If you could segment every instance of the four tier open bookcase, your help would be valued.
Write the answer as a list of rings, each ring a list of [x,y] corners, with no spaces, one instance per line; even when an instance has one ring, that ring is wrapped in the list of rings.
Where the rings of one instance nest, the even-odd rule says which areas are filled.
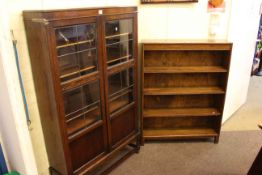
[[[214,142],[218,143],[220,131],[225,99],[230,62],[232,44],[227,42],[219,41],[189,41],[153,40],[142,42],[142,128],[143,132],[142,141],[147,140],[160,140],[181,139],[204,138],[214,138]]]

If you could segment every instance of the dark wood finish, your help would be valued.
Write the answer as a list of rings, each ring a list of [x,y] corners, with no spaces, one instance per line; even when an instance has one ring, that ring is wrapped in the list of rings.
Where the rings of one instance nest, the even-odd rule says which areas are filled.
[[[151,40],[142,42],[142,125],[143,132],[142,143],[146,140],[165,140],[185,138],[214,138],[214,142],[218,143],[224,106],[230,62],[232,44],[225,41],[219,41],[197,40],[193,41],[179,40]]]
[[[224,95],[224,94],[201,94],[197,95],[170,95],[166,96],[162,95],[161,96],[153,95],[145,95],[144,98],[144,109],[167,109],[168,106],[168,109],[181,109],[186,108],[184,109],[197,108],[202,108],[200,109],[207,108],[214,108],[218,110],[219,111],[221,111],[222,107],[221,109],[220,107],[222,103],[223,102],[221,97],[225,96]]]
[[[191,87],[189,88],[185,87],[181,87],[179,88],[148,88],[144,89],[144,95],[176,95],[193,94],[223,94],[224,92],[221,88],[217,87]]]
[[[144,112],[144,117],[179,117],[196,116],[217,116],[221,115],[221,111],[220,113],[216,108],[185,108],[171,109],[167,108],[165,109],[161,108],[159,109],[145,109]]]
[[[199,1],[197,0],[141,0],[141,3],[144,4],[156,4],[171,3],[195,3]]]
[[[227,70],[220,66],[186,66],[188,67],[185,66],[181,67],[145,67],[144,69],[144,73],[215,73],[215,72],[219,73],[223,72],[227,72]]]
[[[252,165],[249,170],[247,175],[258,175],[262,174],[262,146],[256,157]],[[258,125],[259,128],[262,129],[262,123],[261,121]]]
[[[37,22],[40,21],[56,21],[65,19],[69,19],[80,20],[81,18],[92,17],[101,15],[114,15],[131,14],[135,12],[137,12],[137,7],[103,7],[99,8],[91,8],[85,9],[87,8],[82,8],[70,9],[70,13],[68,9],[46,10],[40,10],[42,11],[35,10],[25,11],[24,15],[23,15],[25,20],[32,20]],[[98,13],[101,12],[101,11],[98,10],[102,10],[102,14]]]
[[[262,123],[261,121],[258,125],[259,128],[262,129]]]
[[[144,133],[144,138],[147,140],[166,140],[181,139],[202,138],[209,137],[213,137],[219,135],[212,129],[173,129],[167,130],[169,129],[162,130],[158,130],[152,129],[150,130],[145,130]]]
[[[139,136],[137,105],[137,7],[108,7],[106,8],[76,9],[30,11],[23,12],[25,26],[37,98],[50,166],[50,170],[55,174],[69,175],[78,174],[88,174],[92,172],[99,174],[105,172],[107,168],[113,167],[132,153],[139,151]],[[107,60],[107,55],[122,55],[117,49],[122,47],[121,42],[122,37],[133,37],[128,41],[130,53],[126,56],[115,57],[111,62]],[[109,85],[109,78],[119,72],[123,72],[130,77],[120,75],[122,80],[112,79],[113,83]],[[114,29],[120,33],[107,36],[107,23],[112,26],[117,25]],[[130,27],[131,33],[122,34],[121,22]],[[127,87],[120,87],[123,89],[118,89],[118,81],[131,82],[132,84]],[[129,144],[136,145],[125,154],[120,154],[121,150],[126,148]],[[108,52],[112,51],[107,49],[107,39],[111,42],[113,54]],[[117,91],[112,95],[108,94],[110,85],[112,90]],[[114,157],[121,157],[116,161],[110,161]],[[103,171],[96,171],[98,167],[102,167]],[[110,166],[105,166],[108,162],[112,162]],[[106,66],[114,62],[114,66]]]
[[[126,159],[131,156],[135,151],[136,153],[136,149],[134,149],[130,146],[128,147],[127,147],[117,152],[119,153],[115,154],[111,159],[111,161],[107,161],[107,162],[104,166],[100,167],[99,167],[93,172],[91,173],[96,174],[106,175],[110,173],[114,168],[120,164]]]
[[[167,88],[171,87],[173,88],[178,87],[176,88],[185,87],[193,87],[191,88],[200,87],[211,87],[218,88],[222,86],[223,88],[223,82],[220,80],[223,79],[226,74],[212,73],[193,73],[187,74],[189,73],[171,74],[166,74],[162,73],[164,74],[145,74],[144,77],[146,81],[145,80],[144,87],[147,88],[149,87],[154,88]],[[159,83],[159,79],[162,79],[161,83]]]
[[[30,55],[34,82],[35,86],[35,90],[37,95],[37,100],[39,108],[39,112],[42,117],[40,118],[44,135],[46,145],[47,153],[53,156],[49,158],[49,165],[56,165],[54,169],[58,172],[62,174],[67,174],[67,165],[69,165],[69,161],[66,155],[69,154],[67,147],[63,146],[67,144],[67,142],[61,138],[65,137],[64,133],[60,131],[59,111],[56,107],[57,102],[55,83],[52,79],[53,75],[51,69],[51,55],[48,51],[48,40],[45,36],[48,29],[42,29],[44,24],[40,23],[32,23],[31,21],[25,20],[25,28],[28,34],[27,35],[28,47]]]
[[[154,117],[148,118],[148,117],[144,119],[144,129],[184,129],[205,128],[212,128],[215,124],[219,118],[220,117],[207,117],[199,116],[201,117],[192,116],[189,116],[185,117]]]
[[[262,146],[256,157],[250,169],[249,170],[248,174],[246,175],[261,175],[262,173]]]

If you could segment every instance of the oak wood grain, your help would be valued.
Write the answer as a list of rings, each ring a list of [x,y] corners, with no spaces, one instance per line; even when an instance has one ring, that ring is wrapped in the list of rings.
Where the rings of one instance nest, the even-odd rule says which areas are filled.
[[[202,137],[213,137],[219,135],[212,129],[208,129],[202,128],[204,129],[172,129],[174,130],[168,129],[158,130],[148,129],[144,130],[144,136],[147,141],[147,139],[152,140],[162,140],[179,138],[183,138]]]
[[[228,71],[224,68],[220,66],[182,66],[180,67],[145,67],[144,69],[144,73],[219,73],[226,72]]]
[[[180,87],[176,88],[148,88],[144,89],[144,95],[182,95],[203,94],[224,94],[225,92],[222,88],[218,87]]]
[[[214,142],[218,143],[226,93],[230,63],[232,44],[224,40],[158,40],[152,39],[142,41],[142,118],[142,127],[143,131],[142,144],[144,140],[166,140],[178,138],[184,138],[189,139],[207,137],[214,138]]]
[[[164,109],[163,108],[159,109],[144,109],[143,117],[181,117],[194,116],[198,117],[207,116],[217,116],[221,115],[221,111],[220,113],[216,108],[184,108],[172,109],[168,108]]]

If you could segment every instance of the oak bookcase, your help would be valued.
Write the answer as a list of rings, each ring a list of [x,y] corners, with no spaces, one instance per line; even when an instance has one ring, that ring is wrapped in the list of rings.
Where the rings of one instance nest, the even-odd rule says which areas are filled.
[[[164,140],[181,139],[204,138],[214,138],[215,143],[219,142],[219,137],[224,106],[230,62],[232,44],[225,41],[210,41],[200,40],[196,41],[160,40],[153,40],[151,41],[143,41],[142,46],[142,122],[142,143],[146,140]]]
[[[109,7],[107,8],[73,9],[30,11],[23,11],[24,20],[37,99],[50,167],[50,172],[55,175],[98,174],[106,172],[133,153],[138,152],[140,138],[139,133],[137,107],[137,7]]]

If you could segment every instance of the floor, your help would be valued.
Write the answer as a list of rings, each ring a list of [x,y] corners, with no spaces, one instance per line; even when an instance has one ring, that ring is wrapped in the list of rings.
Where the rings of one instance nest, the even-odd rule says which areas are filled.
[[[120,175],[124,174],[133,175],[158,175],[162,174],[169,175],[212,175],[246,175],[261,146],[262,136],[261,132],[257,125],[262,119],[262,93],[262,77],[252,77],[251,80],[246,104],[241,107],[230,119],[226,121],[222,127],[222,131],[219,144],[211,144],[207,142],[179,142],[175,144],[171,142],[155,143],[150,143],[141,148],[140,153],[132,156],[110,173],[110,175]]]
[[[134,154],[110,173],[110,175],[246,175],[257,154],[262,142],[262,132],[258,130],[254,131],[225,131],[221,132],[219,144],[214,144],[209,141],[190,141],[148,142],[143,146],[141,148],[139,154]]]
[[[227,131],[248,130],[259,130],[258,126],[258,123],[262,121],[262,77],[254,76],[250,79],[250,84],[246,104],[241,107],[233,116],[224,123],[222,127],[222,131]]]

